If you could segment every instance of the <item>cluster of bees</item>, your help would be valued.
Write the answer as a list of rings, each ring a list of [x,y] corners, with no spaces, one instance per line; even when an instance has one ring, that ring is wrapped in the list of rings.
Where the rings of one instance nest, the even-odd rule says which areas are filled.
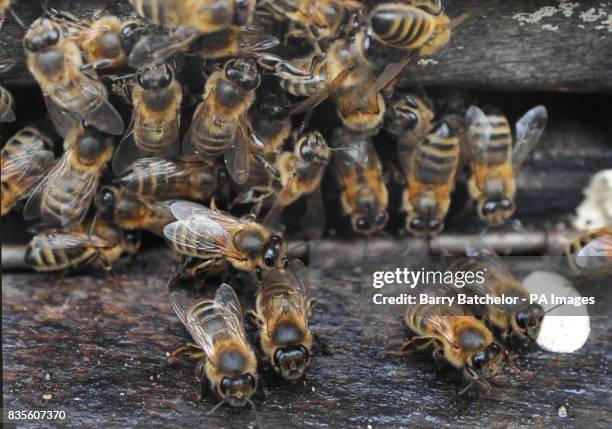
[[[320,184],[328,165],[339,186],[341,205],[355,232],[368,236],[384,229],[388,219],[388,193],[383,168],[373,138],[382,132],[397,140],[397,158],[405,176],[403,200],[407,230],[416,236],[429,238],[442,231],[458,173],[469,163],[469,190],[482,219],[497,226],[514,214],[515,175],[544,130],[548,115],[544,106],[533,107],[517,123],[514,137],[505,115],[494,109],[469,108],[439,115],[426,96],[393,91],[399,73],[416,58],[436,53],[450,41],[452,32],[466,17],[449,18],[439,0],[413,0],[378,4],[371,9],[355,0],[191,0],[130,0],[135,15],[126,20],[101,12],[86,21],[44,3],[44,15],[28,27],[22,40],[28,68],[41,88],[51,121],[64,143],[61,158],[55,159],[52,139],[31,125],[16,133],[2,149],[2,216],[25,199],[24,219],[41,219],[26,252],[26,263],[37,271],[58,271],[96,262],[118,283],[111,265],[125,254],[136,254],[141,246],[137,230],[143,229],[164,237],[181,259],[170,285],[184,273],[221,272],[230,267],[253,275],[261,284],[252,316],[260,328],[261,348],[273,367],[287,380],[300,378],[311,359],[312,334],[307,326],[312,300],[306,299],[306,268],[298,261],[287,262],[287,250],[282,234],[276,231],[283,209],[306,196],[310,220],[324,220]],[[224,283],[212,300],[194,301],[175,292],[170,297],[174,309],[197,343],[198,375],[203,387],[207,378],[220,399],[236,407],[246,404],[257,387],[257,360],[245,337],[242,312],[234,290]],[[441,309],[409,310],[405,320],[417,334],[435,344],[435,352],[480,381],[479,372],[497,364],[502,350],[482,323],[466,313],[464,331],[451,331],[446,314],[438,314],[435,323],[425,316]],[[182,114],[186,101],[177,58],[202,58],[205,85],[191,117],[186,121]],[[544,315],[541,309],[490,317],[493,325],[526,331]],[[334,106],[338,119],[335,129],[326,134],[310,124],[314,110],[325,101]],[[109,88],[122,90],[133,113],[129,124],[109,101]],[[15,121],[14,97],[0,86],[0,121]],[[232,191],[235,197],[222,212],[216,205],[219,190],[226,198]],[[115,178],[111,185],[101,186],[103,173],[110,162]],[[249,205],[252,214],[239,217],[228,212],[236,205]],[[92,202],[95,208],[93,220],[86,220]],[[456,355],[455,348],[472,351]],[[399,61],[387,65],[389,55]],[[208,207],[191,201],[209,202]],[[114,136],[123,136],[116,146]]]

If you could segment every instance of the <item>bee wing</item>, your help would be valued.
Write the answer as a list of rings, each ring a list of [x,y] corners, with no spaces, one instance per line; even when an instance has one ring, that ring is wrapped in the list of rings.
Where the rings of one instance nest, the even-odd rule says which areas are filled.
[[[280,44],[280,41],[272,35],[261,30],[261,28],[253,26],[242,26],[238,28],[238,40],[239,50],[245,52],[257,52],[270,50]]]
[[[112,170],[114,174],[119,175],[123,174],[140,156],[140,152],[134,143],[133,138],[135,119],[138,112],[134,111],[127,129],[124,135],[118,145],[113,156],[112,163]]]
[[[197,301],[189,298],[184,295],[177,292],[173,292],[170,297],[171,305],[182,324],[188,329],[196,343],[201,346],[209,361],[214,362],[211,358],[214,354],[214,342],[210,331],[206,327],[206,320],[194,317],[191,310],[209,300],[201,300]]]
[[[20,180],[33,174],[38,176],[42,175],[51,164],[54,159],[53,153],[43,149],[42,140],[40,145],[35,148],[20,151],[12,154],[10,158],[3,162],[2,167],[2,177],[3,181],[16,180]]]
[[[245,336],[242,312],[240,302],[233,288],[223,282],[217,290],[213,301],[215,306],[225,310],[225,320],[235,333],[238,333],[245,340]]]
[[[36,234],[32,239],[32,243],[37,247],[42,247],[52,249],[74,249],[90,247],[99,248],[107,248],[112,245],[108,241],[96,236],[90,236],[84,233],[63,234],[61,233]]]
[[[198,31],[189,27],[182,27],[177,29],[169,34],[163,35],[154,34],[143,36],[133,47],[128,57],[128,65],[133,68],[138,69],[146,68],[161,64],[173,56],[188,48],[189,45],[201,35]]]
[[[59,135],[65,138],[70,131],[78,127],[81,121],[80,115],[69,112],[63,109],[54,102],[52,98],[47,95],[44,95],[44,99],[52,122],[53,122],[55,128]]]
[[[37,218],[40,216],[40,208],[42,195],[47,183],[56,183],[60,176],[64,175],[69,166],[68,160],[72,155],[72,150],[68,149],[47,175],[46,175],[44,179],[40,181],[32,191],[24,207],[23,213],[25,221]]]
[[[533,108],[526,112],[517,122],[515,126],[516,139],[512,155],[513,167],[516,172],[525,160],[527,156],[540,140],[540,138],[546,126],[548,115],[546,107],[542,105]]]
[[[195,155],[199,155],[200,151],[196,144],[195,136],[201,133],[201,128],[205,127],[205,122],[204,118],[208,117],[212,110],[209,104],[209,97],[211,97],[212,91],[200,102],[193,114],[190,126],[182,141],[181,154],[186,157],[190,157]]]
[[[232,178],[238,185],[242,185],[247,181],[249,174],[249,138],[245,129],[244,120],[241,120],[241,124],[236,131],[235,139],[230,149],[226,151],[224,159],[227,170]]]
[[[183,201],[177,201],[171,205],[171,212],[178,220],[165,226],[163,232],[167,239],[179,245],[197,250],[198,252],[211,253],[235,259],[240,259],[241,255],[231,247],[229,229],[236,227],[241,222],[236,219],[194,203]],[[189,233],[185,234],[185,228]]]
[[[365,94],[365,98],[368,98],[374,94],[378,93],[390,84],[402,71],[410,62],[415,56],[415,52],[411,52],[404,57],[399,63],[394,63],[387,65],[383,71],[374,82],[372,86]]]
[[[123,120],[115,108],[110,104],[106,98],[106,94],[101,94],[99,89],[94,83],[98,81],[91,81],[81,87],[83,91],[91,101],[91,103],[95,103],[96,107],[83,113],[82,118],[96,128],[108,134],[115,135],[122,135],[125,128]]]
[[[5,110],[0,114],[0,122],[13,122],[16,120],[16,116],[14,111],[10,106],[6,106]]]
[[[575,262],[578,267],[583,268],[594,268],[602,266],[612,266],[612,235],[603,235],[605,236],[598,237],[592,240],[585,246],[579,250],[575,257]]]
[[[478,160],[485,163],[487,162],[487,148],[490,142],[490,138],[492,133],[492,127],[487,117],[479,107],[473,105],[468,108],[466,115],[466,131],[467,139],[471,153],[472,162],[476,162]]]
[[[132,163],[126,173],[135,172],[147,172],[149,175],[161,177],[171,177],[186,174],[186,170],[179,164],[173,161],[156,157],[145,157],[137,160]],[[127,173],[124,177],[128,177]]]
[[[304,296],[309,288],[309,280],[308,271],[306,267],[302,261],[298,259],[294,259],[290,261],[285,269],[292,277],[292,282],[295,286]]]
[[[328,85],[324,86],[321,90],[305,100],[297,104],[290,112],[291,115],[308,112],[324,101],[339,87],[349,74],[349,71],[345,69],[334,78]]]
[[[262,223],[267,226],[272,227],[276,226],[280,220],[280,218],[285,207],[286,206],[282,204],[285,198],[290,192],[289,186],[284,186],[278,194],[272,205],[268,211]]]

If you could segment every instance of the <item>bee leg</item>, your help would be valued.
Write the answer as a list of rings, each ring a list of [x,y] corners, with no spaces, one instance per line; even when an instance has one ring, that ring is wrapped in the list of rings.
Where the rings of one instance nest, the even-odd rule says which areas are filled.
[[[202,401],[206,395],[207,391],[207,382],[206,384],[207,379],[205,375],[205,360],[201,360],[196,367],[196,378],[200,385],[200,391],[197,397],[197,401]]]
[[[115,60],[109,59],[103,59],[92,62],[84,64],[80,69],[83,72],[91,70],[97,70],[98,68],[102,68],[113,65],[115,62]]]
[[[306,308],[308,317],[310,318],[311,315],[314,308],[314,307],[318,301],[319,298],[317,297],[310,297],[312,298],[308,298],[306,302]]]
[[[117,289],[122,290],[124,289],[123,285],[119,279],[116,275],[113,270],[112,265],[105,256],[99,253],[97,256],[97,262],[105,272],[111,281]]]
[[[434,342],[435,337],[423,336],[415,336],[405,341],[400,346],[399,350],[395,351],[389,351],[385,353],[394,356],[405,356],[411,354],[412,350],[410,349],[413,348],[419,351],[423,350],[431,346]],[[426,339],[429,340],[423,345],[417,346],[415,342]]]
[[[256,312],[252,310],[248,310],[245,314],[245,319],[253,326],[257,329],[261,329],[263,325],[263,321],[262,320]]]
[[[179,260],[175,269],[171,276],[168,280],[166,284],[166,291],[169,292],[173,290],[176,284],[180,278],[182,274],[186,269],[190,262],[191,264],[192,258],[190,257],[184,257]]]
[[[179,362],[182,360],[177,356],[180,354],[190,349],[194,349],[201,350],[201,349],[198,345],[194,343],[189,342],[183,346],[178,348],[173,351],[169,359],[171,363]]]
[[[196,277],[197,273],[204,270],[215,264],[217,261],[217,259],[210,259],[202,263],[196,265],[190,268],[185,270],[188,276],[192,277]]]
[[[59,288],[60,286],[63,282],[68,274],[69,268],[65,268],[67,269],[62,270],[58,277],[54,283],[54,288]]]
[[[266,171],[276,178],[280,178],[281,175],[278,169],[271,163],[264,158],[262,154],[256,153],[251,153],[251,156],[261,165],[266,169]]]
[[[320,334],[316,332],[312,332],[312,336],[320,351],[323,355],[329,356],[333,355],[336,351],[334,347],[331,345],[325,340],[324,340]]]

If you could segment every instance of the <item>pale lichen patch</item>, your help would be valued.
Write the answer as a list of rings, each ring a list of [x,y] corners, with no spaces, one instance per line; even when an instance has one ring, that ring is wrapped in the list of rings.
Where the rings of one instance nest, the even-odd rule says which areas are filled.
[[[419,66],[423,66],[432,65],[438,64],[438,61],[433,59],[421,58],[423,59],[419,59],[417,63]]]

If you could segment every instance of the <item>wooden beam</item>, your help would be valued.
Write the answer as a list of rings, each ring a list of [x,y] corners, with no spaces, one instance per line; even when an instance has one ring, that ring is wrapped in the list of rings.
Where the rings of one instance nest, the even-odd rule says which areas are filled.
[[[437,85],[484,89],[509,90],[537,90],[612,93],[612,1],[585,2],[516,0],[511,2],[503,1],[456,0],[446,2],[449,15],[455,17],[466,12],[470,17],[456,29],[450,44],[440,52],[430,58],[421,60],[404,71],[399,82],[399,86],[424,85]],[[98,0],[78,3],[70,0],[55,0],[53,4],[85,18],[101,7],[107,7],[109,11],[123,17],[133,12],[126,0],[108,7],[108,3]],[[0,39],[1,59],[16,59],[23,62],[23,51],[21,43],[23,32],[9,15]],[[0,78],[6,85],[33,85],[34,81],[22,63],[7,75]],[[18,1],[13,7],[27,25],[42,13],[38,2]],[[389,61],[397,59],[392,54]]]

